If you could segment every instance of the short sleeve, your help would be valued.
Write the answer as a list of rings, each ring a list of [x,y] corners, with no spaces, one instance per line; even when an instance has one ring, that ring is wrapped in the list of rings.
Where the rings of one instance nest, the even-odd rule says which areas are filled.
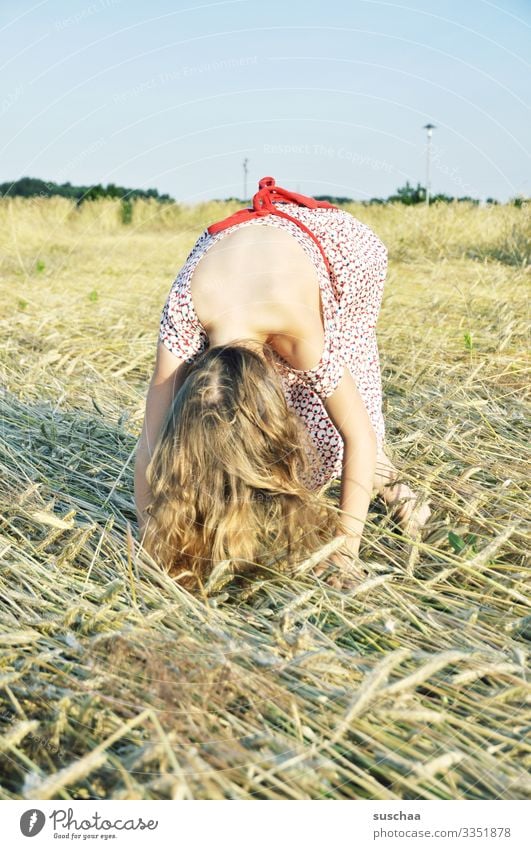
[[[331,357],[326,357],[319,369],[301,372],[291,368],[284,359],[280,358],[279,375],[286,392],[289,393],[303,386],[310,390],[323,402],[335,392],[347,366],[336,347]]]
[[[320,373],[309,373],[305,375],[305,382],[320,399],[323,402],[335,392],[340,382],[344,372],[345,366],[344,362],[336,355]]]
[[[161,313],[159,329],[159,339],[171,353],[187,362],[191,363],[195,357],[208,346],[208,337],[197,318],[191,300],[185,276],[180,273],[173,283]]]

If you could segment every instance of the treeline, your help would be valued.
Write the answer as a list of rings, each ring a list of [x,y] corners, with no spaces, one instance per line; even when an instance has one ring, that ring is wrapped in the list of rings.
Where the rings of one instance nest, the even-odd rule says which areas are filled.
[[[346,196],[318,195],[312,196],[318,201],[324,200],[336,205],[344,203],[358,203],[365,206],[376,205],[382,205],[392,202],[400,202],[406,205],[426,204],[426,189],[419,182],[415,188],[407,181],[404,187],[396,189],[396,193],[386,198],[379,198],[375,197],[361,200]],[[469,202],[478,206],[481,200],[468,196],[456,197],[442,193],[430,194],[429,203],[440,202],[450,203],[455,201],[460,202]],[[508,200],[508,204],[520,207],[525,203],[530,203],[531,199],[519,195]],[[490,197],[486,199],[486,204],[499,205],[499,201]],[[237,198],[231,197],[226,200],[239,201],[243,204],[250,201],[243,201]]]
[[[60,196],[76,200],[78,205],[84,201],[110,197],[129,201],[135,198],[153,198],[160,202],[173,204],[174,200],[169,194],[161,194],[155,189],[130,189],[110,183],[105,186],[101,184],[90,186],[75,186],[68,182],[58,184],[52,181],[46,181],[36,178],[24,177],[11,183],[0,184],[0,196],[45,197]]]
[[[381,205],[392,202],[400,202],[406,205],[426,204],[426,188],[419,183],[414,187],[407,181],[405,186],[397,189],[395,194],[390,195],[388,198],[378,198],[374,197],[368,200],[355,201],[351,198],[343,197],[334,197],[326,195],[314,196],[318,200],[325,200],[335,204],[349,202],[357,202],[366,206],[379,204]],[[480,203],[479,199],[468,196],[456,197],[442,193],[430,194],[429,203],[439,202],[450,203],[455,201],[460,202],[469,202],[476,205]],[[509,199],[508,203],[516,206],[521,206],[526,202],[531,201],[531,198],[526,198],[518,196],[513,198]],[[494,198],[488,197],[485,204],[499,205],[500,202]]]
[[[85,201],[100,198],[117,198],[122,200],[124,222],[130,220],[132,212],[131,201],[136,198],[153,198],[162,203],[176,203],[169,194],[159,194],[158,189],[130,189],[109,183],[105,186],[101,184],[90,186],[75,186],[68,182],[58,184],[52,181],[46,181],[36,178],[24,177],[11,183],[0,184],[0,196],[49,197],[56,195],[74,199],[78,205]],[[344,203],[360,203],[366,206],[396,202],[400,202],[406,205],[426,204],[426,188],[419,183],[414,187],[407,181],[405,186],[397,189],[395,193],[386,198],[373,198],[360,200],[345,196],[315,195],[315,200],[324,200],[336,205]],[[456,197],[442,193],[430,194],[430,204],[437,202],[469,202],[479,206],[480,200],[468,196]],[[509,199],[508,204],[521,207],[525,203],[531,202],[531,198],[517,196]],[[232,196],[224,200],[250,205],[252,201]],[[486,204],[500,204],[496,199],[490,197],[486,199]]]

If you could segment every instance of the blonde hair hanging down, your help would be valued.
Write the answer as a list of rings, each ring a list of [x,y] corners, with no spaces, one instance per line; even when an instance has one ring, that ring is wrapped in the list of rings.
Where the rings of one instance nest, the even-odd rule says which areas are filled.
[[[216,564],[229,559],[236,575],[251,575],[271,562],[274,570],[287,572],[340,532],[338,510],[324,490],[311,490],[305,482],[310,474],[311,452],[315,450],[299,417],[288,407],[274,362],[275,352],[266,344],[260,345],[253,340],[239,340],[233,344],[210,347],[194,361],[167,414],[146,474],[152,495],[143,547],[164,569],[190,591],[201,589]]]

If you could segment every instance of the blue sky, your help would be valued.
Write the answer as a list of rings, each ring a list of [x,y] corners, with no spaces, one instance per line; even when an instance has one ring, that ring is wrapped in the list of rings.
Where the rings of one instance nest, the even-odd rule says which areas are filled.
[[[243,159],[248,158],[247,197],[252,195],[261,176],[272,175],[281,186],[309,194],[344,195],[359,199],[387,196],[406,183],[426,183],[426,122],[433,123],[431,190],[457,196],[494,197],[501,201],[520,193],[531,196],[529,81],[531,0],[444,0],[407,0],[403,3],[360,0],[233,0],[204,3],[190,0],[36,0],[0,0],[0,119],[0,183],[26,176],[85,185],[102,182],[159,190],[189,204],[214,197],[244,196]]]

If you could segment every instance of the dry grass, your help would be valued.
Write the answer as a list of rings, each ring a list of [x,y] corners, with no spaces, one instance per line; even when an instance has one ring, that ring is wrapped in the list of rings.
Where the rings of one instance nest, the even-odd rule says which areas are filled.
[[[531,617],[528,591],[528,478],[525,406],[530,213],[526,207],[348,208],[377,231],[389,247],[390,265],[379,331],[390,452],[408,479],[432,499],[433,519],[421,543],[401,536],[378,501],[372,504],[362,554],[368,574],[354,590],[343,594],[305,572],[296,580],[262,580],[236,596],[222,574],[206,600],[192,599],[155,566],[128,537],[127,522],[133,522],[133,456],[154,356],[160,309],[174,275],[202,228],[237,207],[214,204],[181,209],[137,202],[131,226],[120,224],[120,206],[110,201],[86,204],[78,212],[67,200],[1,201],[3,354],[0,529],[0,795],[6,799],[151,798],[522,799],[531,797],[530,690],[527,672]]]

